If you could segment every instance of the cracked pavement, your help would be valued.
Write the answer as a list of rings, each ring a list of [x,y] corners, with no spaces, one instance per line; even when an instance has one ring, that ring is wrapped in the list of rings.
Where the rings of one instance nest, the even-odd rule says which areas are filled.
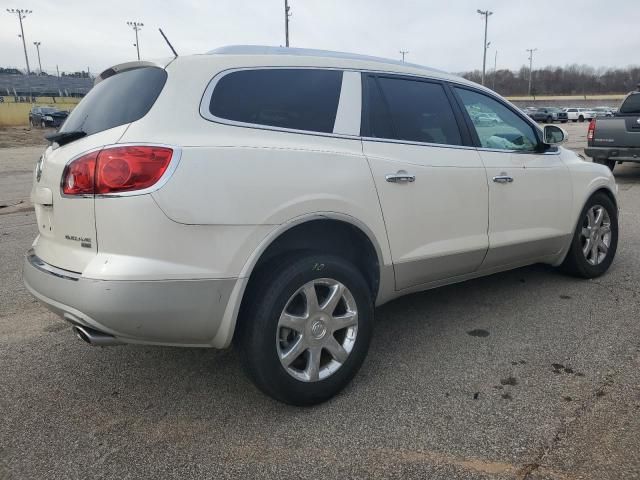
[[[33,166],[42,147],[0,148],[0,205],[27,202],[0,210],[0,479],[253,478],[384,478],[566,480],[640,479],[640,165],[617,166],[616,176],[620,186],[621,232],[617,257],[607,275],[589,282],[568,277],[548,267],[538,265],[405,297],[377,309],[374,341],[360,374],[340,396],[318,407],[301,409],[282,405],[260,394],[243,375],[235,351],[123,346],[93,349],[75,338],[66,324],[38,304],[21,285],[21,259],[37,232],[27,198]],[[586,134],[586,125],[567,125],[577,139]]]

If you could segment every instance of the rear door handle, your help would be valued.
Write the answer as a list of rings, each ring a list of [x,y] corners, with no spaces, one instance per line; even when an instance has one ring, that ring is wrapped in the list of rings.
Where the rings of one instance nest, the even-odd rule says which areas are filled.
[[[503,173],[503,174],[496,176],[493,177],[493,181],[497,183],[511,183],[514,181],[513,177],[507,175]]]
[[[385,178],[387,182],[396,183],[410,183],[415,181],[415,175],[408,174],[405,170],[400,170],[394,174],[386,174]]]

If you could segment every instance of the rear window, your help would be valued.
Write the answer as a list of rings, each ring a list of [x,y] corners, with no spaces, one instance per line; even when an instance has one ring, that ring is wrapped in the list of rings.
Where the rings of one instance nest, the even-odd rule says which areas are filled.
[[[85,132],[89,135],[139,120],[150,110],[163,88],[167,78],[167,74],[163,69],[155,67],[145,67],[119,73],[107,78],[96,85],[90,91],[72,112],[67,119],[60,131],[67,132],[80,130]]]
[[[239,122],[292,129],[328,133],[333,132],[342,82],[342,72],[334,70],[304,69],[260,69],[238,71],[230,73],[221,78],[215,86],[209,106],[210,113],[216,117]]]
[[[640,94],[632,94],[627,97],[621,106],[620,113],[625,114],[636,114],[640,115]]]

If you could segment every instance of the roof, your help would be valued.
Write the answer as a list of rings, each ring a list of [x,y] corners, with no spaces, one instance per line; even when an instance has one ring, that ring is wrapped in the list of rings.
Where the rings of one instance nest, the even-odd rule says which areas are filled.
[[[343,59],[370,62],[407,68],[417,69],[441,75],[451,75],[446,72],[420,65],[396,60],[373,56],[343,52],[325,50],[301,48],[281,47],[253,45],[232,45],[217,48],[206,53],[216,55],[281,55]]]

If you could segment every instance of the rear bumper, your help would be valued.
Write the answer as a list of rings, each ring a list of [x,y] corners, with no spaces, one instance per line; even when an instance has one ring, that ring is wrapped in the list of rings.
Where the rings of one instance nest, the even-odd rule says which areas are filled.
[[[167,345],[208,347],[216,335],[237,279],[130,281],[108,281],[83,278],[81,274],[60,269],[45,263],[31,249],[25,256],[23,266],[23,279],[28,290],[49,309],[69,321],[113,336],[126,343],[138,343]]]
[[[586,155],[594,159],[601,159],[632,162],[640,162],[640,147],[589,147],[584,150]]]

